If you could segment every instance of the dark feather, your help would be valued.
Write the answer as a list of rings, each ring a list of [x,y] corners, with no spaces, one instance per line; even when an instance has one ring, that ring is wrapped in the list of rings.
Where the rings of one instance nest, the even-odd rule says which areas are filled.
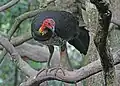
[[[71,13],[64,11],[46,11],[42,12],[35,17],[31,25],[31,32],[34,39],[46,45],[55,45],[60,46],[62,45],[67,41],[83,54],[86,54],[88,49],[89,43],[90,37],[89,39],[89,34],[88,30],[86,30],[84,26],[79,28],[79,24],[76,18],[77,17],[74,17]],[[48,33],[43,36],[41,35],[40,34],[38,31],[44,20],[48,18],[52,18],[55,22],[55,29],[54,33],[57,35],[55,36],[52,35],[53,33],[49,31]]]
[[[86,55],[87,53],[88,48],[90,39],[89,35],[89,31],[85,29],[83,28],[85,27],[80,27],[79,30],[79,35],[75,38],[67,42],[69,43],[75,47],[79,52],[80,50],[80,53],[82,53]]]

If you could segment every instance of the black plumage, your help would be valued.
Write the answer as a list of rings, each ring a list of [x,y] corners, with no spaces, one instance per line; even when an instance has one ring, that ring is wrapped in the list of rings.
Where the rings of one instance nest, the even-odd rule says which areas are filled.
[[[49,45],[55,45],[53,44],[60,46],[58,45],[62,45],[62,42],[61,41],[65,42],[66,41],[67,41],[82,53],[85,54],[86,54],[88,49],[89,43],[89,34],[87,30],[86,31],[85,27],[79,27],[79,24],[75,17],[70,13],[69,12],[61,11],[45,11],[43,12],[42,12],[35,17],[33,21],[31,26],[31,30],[33,37],[36,40],[44,44]],[[40,34],[38,31],[43,22],[46,18],[52,18],[55,22],[56,23],[55,28],[56,37],[54,37],[53,36],[53,40],[52,38],[51,41],[47,41],[51,38],[52,35],[52,32],[51,31],[43,36],[41,35]],[[58,43],[55,42],[54,44],[54,38],[55,38],[55,41],[60,42]],[[46,41],[48,42],[45,42]]]
[[[76,21],[75,17],[71,14],[69,12],[61,11],[46,11],[42,12],[35,17],[32,23],[32,31],[33,33],[36,29],[38,31],[39,28],[43,22],[46,18],[51,18],[55,21],[56,25],[55,29],[55,33],[60,37],[67,40],[73,38],[74,35],[76,34],[78,25],[78,21]]]
[[[89,31],[85,29],[85,27],[84,26],[80,27],[79,28],[79,23],[74,15],[68,12],[64,11],[46,11],[39,13],[33,20],[31,26],[31,32],[34,39],[46,45],[54,45],[61,46],[67,42],[74,46],[77,50],[84,54],[86,54],[88,49],[89,43]],[[48,31],[45,35],[41,35],[39,32],[39,28],[40,28],[44,20],[48,18],[50,18],[54,20],[55,22],[55,27],[54,34],[50,29],[46,28]]]
[[[84,29],[86,27],[79,27],[79,35],[73,39],[68,41],[68,43],[72,45],[79,51],[81,52],[79,53],[83,53],[85,56],[87,53],[90,39],[88,32],[88,30]]]

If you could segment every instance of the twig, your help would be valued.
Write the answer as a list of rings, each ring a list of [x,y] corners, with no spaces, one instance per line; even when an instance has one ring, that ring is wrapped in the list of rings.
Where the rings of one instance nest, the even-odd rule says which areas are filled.
[[[15,46],[17,46],[32,38],[31,34],[30,33],[26,33],[27,34],[14,38],[12,41],[11,39],[11,43]],[[0,56],[1,56],[0,63],[1,64],[4,59],[4,57],[7,53],[5,49],[4,50],[3,48],[0,44],[0,49],[3,49],[3,50]]]
[[[14,80],[14,86],[17,86],[18,82],[18,69],[16,65],[15,67],[14,71],[15,69]]]
[[[0,65],[2,63],[6,54],[7,54],[5,49],[4,48],[0,55],[1,59],[0,57]]]
[[[4,5],[0,7],[0,12],[5,10],[13,6],[19,2],[21,0],[11,0],[11,1]]]
[[[120,28],[120,20],[113,19],[112,18],[111,23],[115,23],[114,24],[119,26]]]
[[[32,39],[31,33],[28,32],[26,33],[25,34],[11,39],[10,43],[15,46],[18,46],[31,39]],[[0,50],[4,49],[3,48],[0,44]]]
[[[35,76],[37,73],[37,71],[33,69],[24,61],[23,61],[18,53],[17,51],[16,53],[16,51],[12,44],[10,44],[10,42],[6,39],[2,37],[0,37],[0,43],[9,53],[14,61],[17,65],[27,76],[32,77],[30,76]]]
[[[11,39],[11,43],[15,46],[18,46],[31,39],[32,39],[32,37],[30,33],[25,33],[25,35],[22,35],[18,37],[15,37],[12,41]]]

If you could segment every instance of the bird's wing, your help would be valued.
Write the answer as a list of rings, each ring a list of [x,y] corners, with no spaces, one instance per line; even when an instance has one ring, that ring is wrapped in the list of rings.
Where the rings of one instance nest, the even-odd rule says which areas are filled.
[[[81,28],[80,26],[80,31],[78,36],[76,37],[78,38],[75,38],[67,42],[69,43],[75,47],[79,52],[80,50],[80,53],[84,53],[82,54],[86,55],[88,50],[90,38],[89,35],[89,31],[85,29],[83,28],[85,27]]]

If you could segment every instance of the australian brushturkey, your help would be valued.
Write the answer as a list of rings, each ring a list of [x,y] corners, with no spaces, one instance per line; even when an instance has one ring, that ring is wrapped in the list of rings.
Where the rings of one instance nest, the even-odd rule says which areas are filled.
[[[33,20],[31,26],[31,31],[33,38],[37,41],[38,41],[43,44],[48,45],[50,53],[51,53],[50,56],[48,63],[48,66],[51,64],[49,63],[53,53],[54,49],[53,45],[56,45],[61,47],[62,46],[67,42],[74,46],[79,52],[80,50],[80,53],[86,54],[88,49],[89,43],[89,31],[85,29],[85,26],[81,26],[80,28],[79,23],[76,17],[72,14],[68,12],[64,11],[46,11],[39,13]]]

